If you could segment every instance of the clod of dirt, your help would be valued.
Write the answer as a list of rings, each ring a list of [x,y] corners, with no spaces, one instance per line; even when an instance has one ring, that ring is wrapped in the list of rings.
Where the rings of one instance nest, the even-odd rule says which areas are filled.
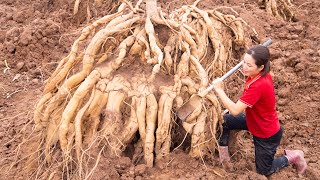
[[[135,171],[134,172],[136,176],[143,175],[145,172],[147,168],[148,167],[144,164],[140,164],[135,167]]]
[[[310,55],[311,56],[315,54],[315,51],[312,49],[305,49],[304,51],[303,49],[303,54]]]
[[[17,70],[20,70],[24,67],[25,63],[23,62],[18,62],[16,66]]]
[[[28,17],[29,19],[29,17],[32,12],[30,11],[24,10],[26,11],[21,11],[17,13],[13,16],[13,20],[19,23],[23,23]]]
[[[289,96],[290,94],[291,89],[286,87],[285,88],[281,88],[278,92],[278,95],[280,98],[284,98]]]
[[[40,70],[38,69],[33,69],[35,70],[31,70],[31,75],[32,73],[33,77],[41,76],[42,75]]]
[[[161,175],[156,177],[155,180],[169,179],[171,179],[170,174],[161,174]]]
[[[31,81],[33,84],[39,84],[40,80],[36,78]]]
[[[320,79],[320,74],[316,72],[312,72],[311,74],[311,78],[318,79]]]
[[[288,103],[287,99],[279,99],[277,103],[279,106],[284,106],[288,104]]]
[[[13,43],[9,42],[5,44],[5,47],[9,53],[14,53],[16,49],[15,45]]]
[[[299,38],[300,37],[296,34],[292,34],[294,35],[290,35],[286,38],[290,40],[295,40]]]
[[[266,180],[269,178],[265,177],[267,176],[261,175],[252,171],[250,171],[246,174],[248,177],[248,179],[253,179]]]
[[[185,168],[185,164],[181,163],[179,163],[178,166],[179,169],[181,169]]]
[[[6,32],[6,41],[12,41],[18,38],[20,34],[20,29],[17,27],[15,27],[11,29]]]
[[[30,28],[26,28],[22,33],[20,37],[20,43],[25,46],[29,44],[32,39],[32,30]]]
[[[199,164],[197,161],[194,161],[190,166],[194,168],[197,168]]]
[[[0,30],[0,43],[4,43],[6,35],[6,31],[4,30]]]
[[[307,30],[307,37],[311,39],[312,40],[316,40],[320,38],[320,29],[315,26],[312,25],[311,24]]]
[[[297,65],[296,63],[295,70],[297,72],[301,71],[305,69],[305,64],[303,63],[298,63]]]
[[[294,67],[299,61],[300,63],[300,60],[296,54],[292,54],[289,58],[285,60],[285,62],[287,66]]]
[[[269,49],[270,51],[271,57],[271,61],[273,61],[273,60],[278,58],[281,57],[281,53],[282,53],[280,50],[271,48]]]
[[[293,29],[294,27],[293,32],[298,33],[300,33],[305,30],[304,29],[305,27],[303,25],[300,24],[295,26],[294,25]]]
[[[132,163],[131,162],[130,158],[126,157],[121,157],[118,162],[119,162],[115,167],[119,169],[126,169],[130,167]]]

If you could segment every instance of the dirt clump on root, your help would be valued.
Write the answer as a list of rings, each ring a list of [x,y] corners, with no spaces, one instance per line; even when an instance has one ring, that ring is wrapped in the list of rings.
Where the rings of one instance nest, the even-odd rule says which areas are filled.
[[[0,1],[0,65],[1,69],[0,78],[0,112],[1,126],[0,137],[1,177],[13,179],[20,179],[54,177],[63,177],[66,170],[58,167],[53,173],[48,171],[41,174],[27,174],[33,170],[45,167],[44,163],[37,163],[40,135],[34,136],[40,130],[34,129],[33,115],[36,105],[41,98],[46,81],[54,71],[61,60],[69,54],[73,42],[79,37],[82,29],[95,19],[117,11],[106,5],[96,6],[89,4],[91,15],[89,19],[86,10],[87,5],[83,3],[79,8],[78,14],[73,15],[74,4],[70,1],[61,0],[57,1],[25,1],[11,0],[9,1]],[[293,1],[297,22],[289,22],[266,13],[265,9],[260,9],[257,1],[249,0],[241,1],[218,1],[213,4],[209,1],[202,1],[198,4],[198,8],[211,7],[222,5],[232,7],[249,26],[255,29],[260,39],[271,38],[274,43],[269,47],[272,57],[271,64],[277,98],[277,109],[280,121],[284,131],[283,139],[276,155],[281,156],[284,149],[300,149],[304,151],[309,166],[305,175],[299,177],[294,167],[290,166],[272,175],[269,179],[317,179],[320,174],[319,150],[320,127],[318,122],[320,109],[319,95],[320,63],[320,28],[316,20],[320,15],[320,3],[315,0],[306,2],[301,0]],[[120,157],[110,157],[98,147],[93,147],[91,153],[93,160],[100,156],[100,162],[96,166],[95,161],[90,161],[87,165],[88,174],[95,166],[94,179],[108,178],[113,179],[147,179],[192,178],[199,179],[204,178],[211,179],[215,178],[228,179],[266,179],[255,172],[253,143],[251,135],[246,132],[239,132],[234,135],[235,142],[231,148],[232,158],[232,166],[228,169],[221,167],[215,157],[194,158],[189,155],[191,138],[177,121],[173,126],[173,132],[179,132],[172,143],[169,154],[160,160],[156,161],[152,169],[142,162],[143,157],[135,155],[139,149],[139,135],[135,136],[123,152],[124,156]],[[123,65],[117,72],[130,82],[133,77],[130,68],[140,73],[149,76],[152,68],[135,62],[130,66]],[[235,100],[240,96],[243,80],[240,71],[233,76],[226,83],[228,94]],[[157,5],[168,8],[168,12],[181,7],[186,2],[178,1],[165,1]],[[157,79],[161,85],[172,85],[174,81],[173,77],[158,73]],[[155,29],[160,38],[166,32],[166,28]],[[234,56],[239,58],[245,49],[238,48]],[[61,158],[62,152],[56,151],[52,156],[57,159]],[[130,108],[120,109],[129,116]],[[159,38],[160,43],[164,45],[167,40]],[[233,64],[229,62],[226,69],[230,69]],[[155,98],[159,98],[160,94],[155,93]],[[190,5],[195,1],[187,1]],[[130,59],[125,63],[131,63]],[[61,145],[56,144],[57,149]],[[235,63],[239,60],[234,59]]]

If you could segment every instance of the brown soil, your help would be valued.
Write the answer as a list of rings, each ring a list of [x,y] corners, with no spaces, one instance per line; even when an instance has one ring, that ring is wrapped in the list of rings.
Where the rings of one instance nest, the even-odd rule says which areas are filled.
[[[44,84],[59,62],[69,51],[72,43],[86,24],[86,14],[76,16],[72,15],[73,2],[64,0],[51,1],[27,0],[23,1],[15,0],[0,0],[0,92],[0,179],[29,179],[28,175],[23,171],[30,151],[37,148],[35,137],[31,136],[33,121],[33,113],[35,105],[42,95]],[[281,124],[284,129],[284,136],[281,144],[277,152],[277,156],[281,155],[284,149],[303,149],[309,167],[305,175],[298,176],[295,169],[290,166],[271,176],[270,179],[318,179],[320,175],[320,140],[320,127],[319,123],[320,101],[320,27],[318,22],[320,15],[320,2],[316,0],[305,1],[301,0],[294,1],[298,22],[285,22],[267,14],[263,9],[259,9],[256,0],[224,1],[215,3],[233,7],[248,24],[258,32],[260,38],[273,38],[273,43],[270,47],[272,55],[272,71],[274,78],[277,97],[277,108]],[[149,169],[143,164],[134,164],[129,157],[123,157],[119,159],[111,159],[103,158],[93,179],[134,179],[215,179],[267,179],[255,172],[254,159],[254,151],[251,135],[246,132],[239,132],[237,136],[236,144],[230,149],[233,153],[232,160],[232,166],[226,170],[217,165],[217,161],[213,159],[193,159],[186,153],[186,149],[181,148],[172,152],[167,158],[157,162],[153,168]],[[114,10],[107,3],[92,10],[92,18],[97,18]],[[165,1],[168,3],[160,3],[162,7],[170,10],[188,2],[177,1]],[[208,0],[198,4],[202,8],[214,6]],[[232,88],[232,86],[228,89],[231,94],[236,94],[238,88]]]

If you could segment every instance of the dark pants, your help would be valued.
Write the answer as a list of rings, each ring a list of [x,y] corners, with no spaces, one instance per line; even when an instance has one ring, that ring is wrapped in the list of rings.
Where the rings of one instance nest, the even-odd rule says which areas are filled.
[[[254,136],[253,137],[255,149],[255,159],[256,169],[259,174],[270,175],[275,172],[279,171],[280,169],[289,165],[288,159],[284,156],[274,159],[274,156],[276,152],[277,147],[279,146],[282,135],[282,127],[275,135],[268,138],[261,138]],[[230,130],[248,130],[246,122],[246,118],[244,113],[234,116],[230,114],[225,114],[224,117],[223,132],[219,140],[219,146],[228,146],[228,142]]]

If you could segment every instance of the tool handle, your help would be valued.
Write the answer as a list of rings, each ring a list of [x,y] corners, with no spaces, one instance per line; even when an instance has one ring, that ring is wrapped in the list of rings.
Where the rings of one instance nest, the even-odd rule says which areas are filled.
[[[271,43],[272,45],[272,41],[273,40],[269,39],[267,41],[262,44],[262,46],[265,46],[266,47],[270,45]]]
[[[220,78],[223,81],[224,80],[236,71],[242,66],[243,62],[243,60],[239,62],[239,63],[226,73]],[[212,83],[209,87],[200,93],[199,92],[199,96],[203,97],[207,94],[212,90],[214,89],[214,85]],[[269,46],[272,42],[271,38],[270,40],[269,38],[267,41],[262,44],[262,46],[266,46],[265,47]]]
[[[239,63],[226,73],[220,78],[223,81],[224,80],[236,71],[242,66],[243,62],[244,61],[240,61]],[[203,97],[207,94],[212,90],[214,89],[214,85],[212,83],[208,88],[203,91],[199,93],[199,96]]]
[[[243,63],[243,61],[240,62],[234,67],[222,76],[221,78],[222,82],[224,80],[232,74],[238,69],[240,68],[240,67]],[[272,41],[273,40],[269,39],[267,41],[262,44],[262,46],[265,46],[266,47],[272,43]]]
[[[241,67],[243,63],[243,60],[239,62],[239,63],[226,73],[220,78],[222,81],[226,79],[227,78]]]

